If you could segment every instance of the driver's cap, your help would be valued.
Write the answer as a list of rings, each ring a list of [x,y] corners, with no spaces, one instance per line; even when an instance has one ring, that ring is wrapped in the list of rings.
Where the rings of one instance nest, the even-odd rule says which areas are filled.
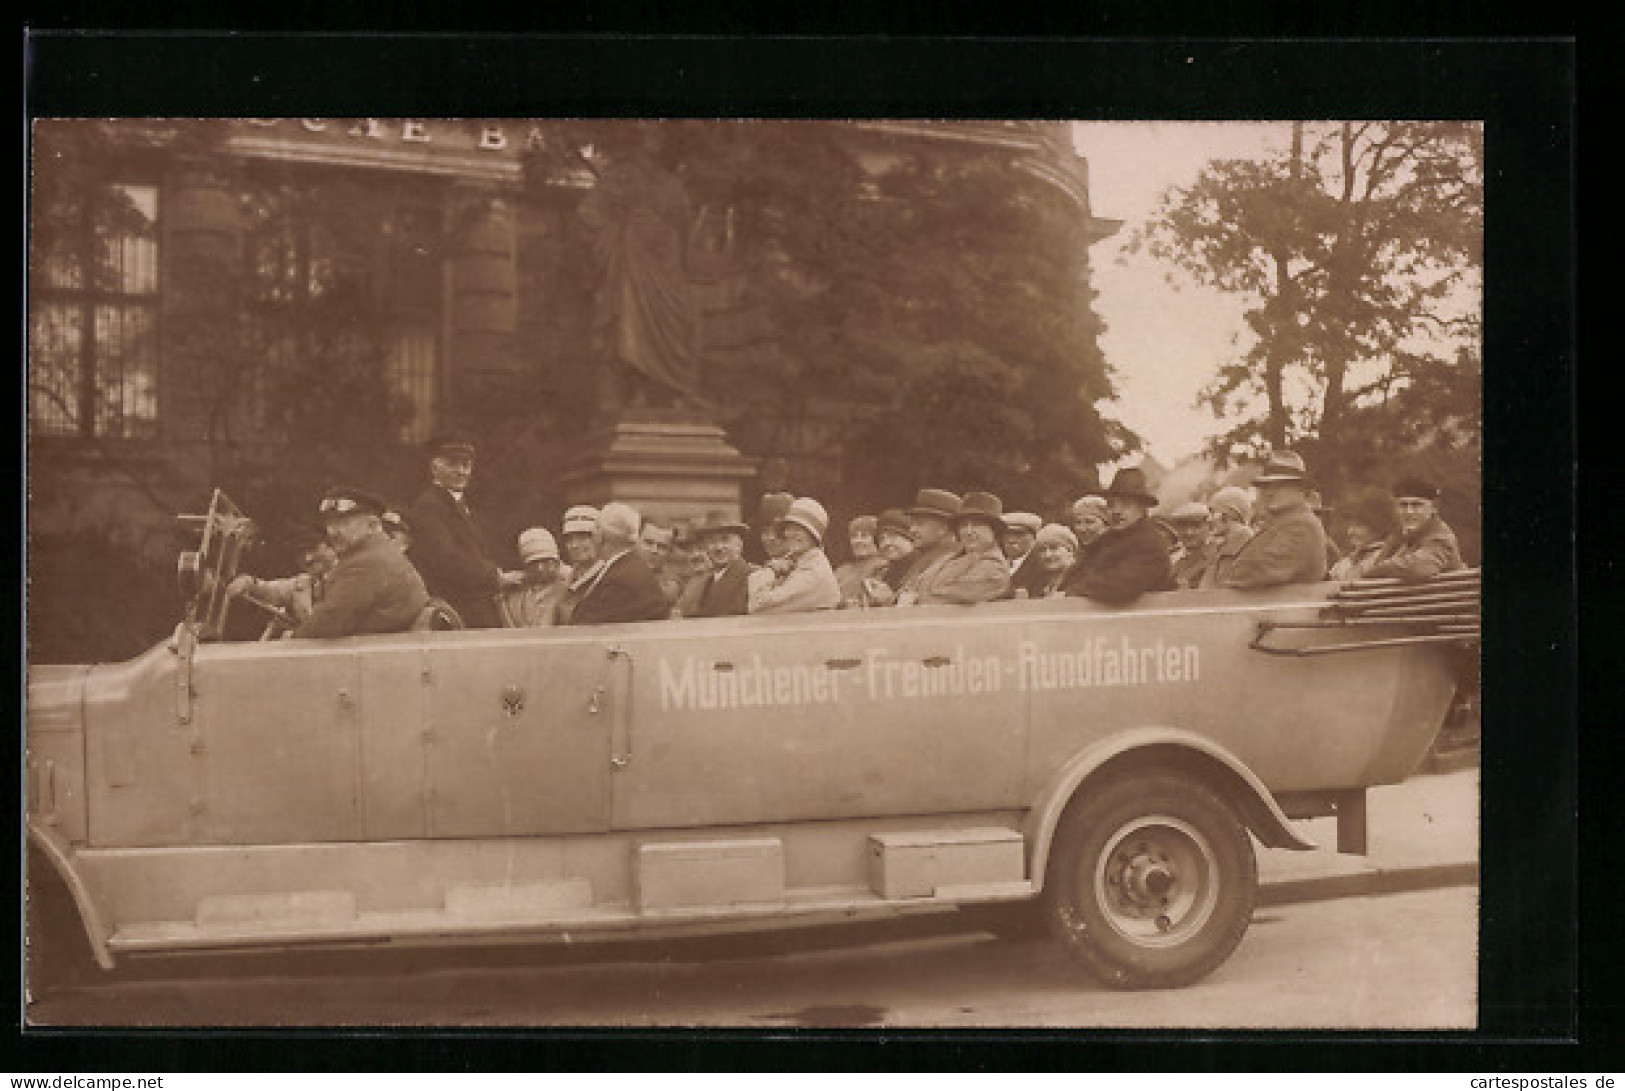
[[[328,490],[320,502],[319,513],[325,518],[346,515],[359,512],[381,517],[387,506],[381,498],[363,489],[349,486],[338,486]]]

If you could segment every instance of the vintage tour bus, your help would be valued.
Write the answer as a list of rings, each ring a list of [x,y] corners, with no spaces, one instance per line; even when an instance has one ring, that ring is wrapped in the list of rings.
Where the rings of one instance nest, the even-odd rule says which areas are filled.
[[[1337,814],[1339,850],[1364,852],[1364,791],[1406,778],[1424,756],[1454,696],[1452,657],[1478,637],[1476,570],[1417,586],[1313,584],[1259,593],[1188,591],[1149,595],[1125,609],[1058,600],[528,630],[418,631],[334,640],[221,642],[229,581],[254,527],[219,493],[201,524],[202,549],[181,556],[191,604],[173,637],[124,664],[30,667],[26,714],[30,986],[148,954],[358,945],[573,941],[765,928],[971,908],[1012,925],[1044,921],[1068,953],[1098,979],[1125,988],[1193,983],[1223,963],[1248,930],[1258,884],[1253,845],[1312,849],[1293,819]]]

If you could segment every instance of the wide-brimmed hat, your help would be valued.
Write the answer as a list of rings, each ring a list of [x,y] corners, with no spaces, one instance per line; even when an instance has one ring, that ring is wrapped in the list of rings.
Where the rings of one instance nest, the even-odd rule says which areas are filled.
[[[913,506],[906,514],[935,516],[950,521],[959,511],[963,501],[958,495],[946,490],[927,488],[918,491]]]
[[[781,523],[791,523],[802,527],[812,533],[818,543],[822,545],[828,526],[828,516],[822,505],[812,497],[801,497],[793,500],[789,508],[776,522]]]
[[[1316,489],[1316,484],[1308,473],[1303,458],[1296,451],[1281,451],[1271,455],[1259,475],[1254,478],[1252,484],[1256,486],[1283,484],[1293,484],[1301,486],[1306,490]]]
[[[875,534],[878,540],[880,533],[889,532],[912,538],[911,529],[907,513],[901,509],[887,509],[877,517]]]
[[[784,492],[770,492],[762,496],[758,511],[758,524],[765,528],[773,526],[789,509],[795,499],[791,494]]]
[[[1138,468],[1130,467],[1119,470],[1115,474],[1109,487],[1101,494],[1105,497],[1139,500],[1149,507],[1155,507],[1159,502],[1157,497],[1149,490],[1144,471]]]
[[[1167,516],[1168,520],[1176,524],[1187,523],[1205,522],[1210,518],[1211,512],[1207,505],[1198,501],[1191,501],[1177,507]]]
[[[1004,530],[1002,501],[996,495],[986,492],[970,492],[963,497],[959,511],[954,514],[950,521],[955,527],[964,522],[981,522],[990,526],[996,534]]]
[[[1206,502],[1211,511],[1217,513],[1227,513],[1244,523],[1251,519],[1252,503],[1246,491],[1238,486],[1231,485],[1222,487],[1214,492]]]
[[[381,517],[387,508],[386,501],[370,491],[351,486],[336,486],[327,490],[318,506],[318,513],[323,519],[360,512]]]
[[[1408,475],[1399,480],[1391,490],[1395,498],[1416,498],[1437,501],[1440,493],[1438,486],[1432,482],[1418,475]]]
[[[518,551],[521,561],[527,564],[535,560],[551,559],[558,560],[560,555],[556,541],[552,533],[544,528],[537,527],[525,530],[518,536]]]
[[[1050,544],[1059,544],[1064,545],[1074,553],[1078,551],[1079,545],[1076,535],[1072,530],[1060,524],[1050,523],[1043,526],[1037,531],[1034,549]]]
[[[718,509],[707,512],[703,519],[693,529],[694,536],[702,540],[709,535],[725,533],[739,535],[742,539],[748,534],[749,528],[743,521],[732,517],[728,512]]]
[[[591,534],[595,531],[600,510],[590,505],[578,505],[570,508],[565,512],[562,523],[561,533],[565,535],[581,533]]]
[[[1003,522],[1006,530],[1019,530],[1036,535],[1043,525],[1043,519],[1035,513],[1027,512],[1010,512],[1003,515]]]

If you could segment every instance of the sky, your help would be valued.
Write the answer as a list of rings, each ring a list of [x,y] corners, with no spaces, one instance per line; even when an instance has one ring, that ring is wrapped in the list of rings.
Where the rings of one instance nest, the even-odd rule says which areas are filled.
[[[1144,254],[1128,256],[1123,251],[1130,234],[1149,218],[1161,194],[1170,186],[1189,184],[1212,158],[1254,157],[1285,148],[1291,131],[1287,122],[1074,122],[1074,146],[1088,160],[1091,202],[1095,216],[1125,221],[1118,233],[1092,247],[1091,258],[1097,310],[1107,327],[1100,340],[1121,399],[1105,411],[1141,435],[1150,454],[1166,467],[1195,452],[1220,428],[1207,409],[1195,406],[1198,392],[1238,350],[1236,345],[1246,332],[1241,317],[1246,301],[1203,289],[1177,273],[1178,288],[1165,282],[1171,267]]]

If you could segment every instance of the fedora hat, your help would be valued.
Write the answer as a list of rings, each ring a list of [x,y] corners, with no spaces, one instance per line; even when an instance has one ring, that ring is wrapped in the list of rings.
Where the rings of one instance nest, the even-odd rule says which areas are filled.
[[[1316,486],[1312,478],[1308,475],[1305,463],[1301,455],[1294,451],[1282,451],[1271,455],[1259,475],[1253,479],[1253,486],[1283,484],[1297,484],[1308,490],[1313,490]]]
[[[1114,476],[1110,485],[1101,495],[1108,498],[1121,498],[1138,500],[1150,507],[1155,507],[1158,503],[1158,498],[1149,490],[1143,469],[1130,467],[1119,470]]]
[[[811,497],[801,497],[793,500],[787,511],[776,521],[780,523],[791,523],[802,527],[812,533],[816,541],[821,545],[824,539],[828,525],[828,516],[822,505]]]
[[[728,512],[719,509],[708,511],[702,520],[694,529],[694,536],[702,539],[708,535],[721,533],[736,534],[743,538],[749,533],[749,527],[742,521],[731,517]]]
[[[1002,502],[996,495],[986,492],[969,492],[963,498],[960,509],[951,519],[951,523],[956,526],[962,522],[977,521],[987,524],[994,530],[995,534],[1002,532],[1005,528],[1003,516]]]
[[[958,495],[945,490],[926,488],[918,491],[913,506],[906,514],[935,516],[950,521],[959,511],[962,501]]]

